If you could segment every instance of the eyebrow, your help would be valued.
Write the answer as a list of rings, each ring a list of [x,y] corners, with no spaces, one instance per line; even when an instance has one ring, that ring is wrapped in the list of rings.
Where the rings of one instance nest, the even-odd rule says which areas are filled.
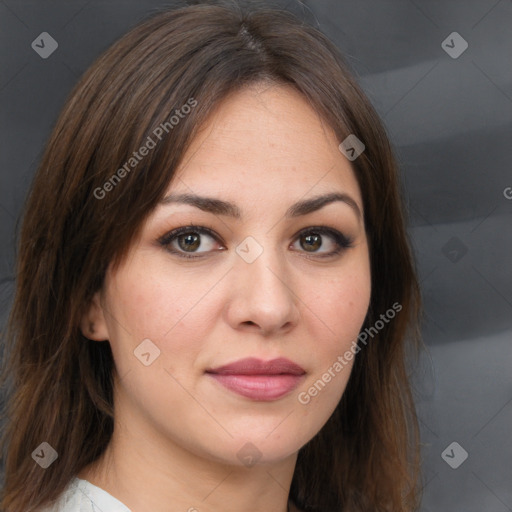
[[[240,209],[236,204],[215,198],[200,196],[192,194],[169,194],[159,204],[166,205],[175,203],[191,205],[203,211],[218,215],[222,215],[231,217],[238,219],[242,219],[242,213]],[[358,217],[362,217],[359,207],[354,199],[345,193],[330,193],[303,200],[298,202],[289,207],[285,215],[286,218],[293,218],[309,214],[322,208],[327,205],[337,201],[343,202],[352,208]]]

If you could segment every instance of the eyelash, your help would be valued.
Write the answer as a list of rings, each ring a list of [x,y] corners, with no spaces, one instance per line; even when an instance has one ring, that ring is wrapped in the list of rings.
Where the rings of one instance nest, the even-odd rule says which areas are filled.
[[[161,237],[158,241],[165,249],[179,257],[190,260],[202,258],[208,252],[200,253],[197,255],[193,255],[171,248],[171,243],[181,235],[189,233],[204,234],[208,235],[219,243],[219,238],[213,230],[204,226],[188,225],[173,230]],[[332,238],[337,246],[337,248],[329,253],[316,256],[304,256],[308,259],[322,259],[336,256],[346,249],[353,247],[353,240],[336,230],[325,226],[314,226],[302,230],[295,236],[294,241],[306,234],[328,235]]]

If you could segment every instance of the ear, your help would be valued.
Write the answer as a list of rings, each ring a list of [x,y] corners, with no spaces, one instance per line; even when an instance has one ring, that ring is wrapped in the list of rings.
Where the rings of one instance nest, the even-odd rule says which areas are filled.
[[[80,324],[80,328],[83,335],[87,338],[94,341],[105,341],[109,340],[108,328],[105,319],[104,311],[101,305],[100,299],[101,295],[99,290],[93,297],[86,312],[82,317]]]

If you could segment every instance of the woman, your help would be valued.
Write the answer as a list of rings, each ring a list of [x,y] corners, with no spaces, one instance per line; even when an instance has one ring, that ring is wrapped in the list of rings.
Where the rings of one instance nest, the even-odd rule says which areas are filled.
[[[9,512],[42,510],[197,511],[411,511],[418,506],[418,450],[417,425],[406,369],[408,348],[417,337],[419,292],[405,228],[396,167],[386,135],[375,112],[347,70],[336,48],[318,31],[281,11],[243,8],[231,5],[195,5],[155,15],[129,32],[94,63],[74,89],[55,126],[26,204],[19,248],[16,295],[9,323],[10,367],[14,385],[5,440],[6,478],[2,507]]]

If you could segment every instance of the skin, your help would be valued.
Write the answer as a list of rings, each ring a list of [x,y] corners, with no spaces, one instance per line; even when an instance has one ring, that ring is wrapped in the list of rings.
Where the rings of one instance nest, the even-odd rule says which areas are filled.
[[[208,213],[190,205],[174,203],[156,206],[126,259],[115,272],[109,269],[102,290],[97,293],[81,326],[88,339],[110,341],[117,371],[115,382],[115,431],[104,457],[78,474],[116,497],[134,512],[203,511],[285,512],[298,450],[321,429],[340,400],[351,371],[352,360],[306,405],[299,403],[298,394],[308,390],[351,346],[362,326],[370,300],[370,267],[361,193],[349,161],[337,149],[340,142],[301,96],[288,86],[259,84],[233,93],[219,107],[194,140],[167,191],[214,197],[236,203],[242,212],[242,219]],[[307,372],[298,388],[280,399],[264,403],[232,393],[206,374],[205,370],[247,357],[267,360],[283,356],[299,364]],[[198,259],[185,260],[158,243],[159,238],[176,228],[193,224],[213,229],[220,241],[200,233],[201,246],[195,249]],[[286,219],[285,210],[297,201],[332,192],[348,194],[358,206],[359,214],[345,202],[335,201],[307,215]],[[324,234],[311,253],[300,231],[325,224],[352,239],[352,245],[337,255],[321,258],[337,247],[334,238]],[[143,339],[150,339],[161,354],[147,367],[133,355]],[[235,250],[250,235],[264,250],[251,264],[244,260]],[[236,455],[248,441],[256,447],[260,458],[254,466],[245,466]],[[175,250],[187,253],[176,239],[171,245]]]

